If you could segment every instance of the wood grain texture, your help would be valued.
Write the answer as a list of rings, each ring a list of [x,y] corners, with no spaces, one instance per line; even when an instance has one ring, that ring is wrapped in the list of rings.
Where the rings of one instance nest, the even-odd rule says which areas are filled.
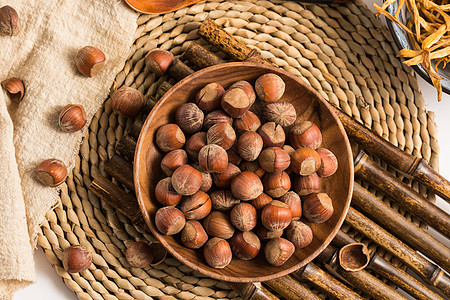
[[[205,68],[214,65],[225,63],[225,61],[199,44],[193,41],[190,41],[185,51],[182,56],[182,58],[187,60],[191,62],[195,65],[200,68]]]
[[[203,0],[124,0],[130,7],[139,12],[149,14],[160,14],[174,11],[193,4]]]
[[[316,300],[320,300],[321,298],[301,283],[292,277],[288,275],[275,279],[266,281],[263,283],[268,286],[274,290],[286,299],[293,299]]]
[[[350,203],[353,180],[353,163],[350,145],[343,128],[331,107],[317,92],[295,76],[291,74],[274,67],[251,63],[228,63],[204,69],[180,81],[160,100],[146,120],[139,139],[136,151],[134,176],[138,201],[145,219],[151,231],[177,259],[194,269],[214,278],[228,281],[239,282],[264,281],[288,274],[304,266],[320,253],[329,243],[339,229],[344,219]],[[295,106],[298,115],[317,123],[323,134],[323,145],[337,155],[340,166],[336,174],[323,181],[323,191],[328,193],[333,201],[335,211],[332,217],[326,222],[322,224],[311,224],[315,237],[313,241],[307,248],[298,251],[281,267],[270,266],[265,260],[262,253],[252,260],[248,261],[243,261],[235,259],[224,269],[214,269],[208,266],[200,253],[182,246],[177,237],[169,236],[162,236],[157,230],[154,224],[154,214],[159,207],[154,197],[154,188],[163,175],[159,168],[161,158],[163,154],[155,145],[155,134],[157,129],[164,124],[174,121],[174,112],[178,106],[193,99],[197,91],[207,84],[214,81],[220,83],[226,88],[238,80],[246,80],[253,84],[260,75],[270,72],[275,73],[282,77],[288,87],[282,99],[291,103]]]

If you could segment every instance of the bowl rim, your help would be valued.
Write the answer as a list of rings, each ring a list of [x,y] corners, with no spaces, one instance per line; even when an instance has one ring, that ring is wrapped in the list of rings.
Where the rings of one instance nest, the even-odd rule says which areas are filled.
[[[342,226],[349,209],[353,192],[354,172],[353,156],[349,139],[340,120],[334,111],[333,106],[320,95],[321,94],[299,77],[280,68],[264,64],[249,62],[229,62],[222,64],[213,66],[202,69],[192,74],[181,80],[165,93],[152,110],[147,117],[145,121],[138,139],[135,153],[133,173],[134,173],[135,191],[140,209],[144,217],[145,223],[152,233],[176,259],[196,271],[215,279],[233,282],[247,283],[248,282],[259,282],[277,278],[291,273],[305,266],[318,256],[332,241]],[[198,77],[199,72],[206,73],[212,69],[223,68],[231,68],[236,66],[246,66],[250,67],[263,68],[270,72],[282,73],[286,76],[298,82],[316,96],[318,101],[322,102],[328,110],[343,134],[345,146],[349,150],[347,154],[347,158],[349,162],[349,191],[341,215],[338,219],[336,225],[322,244],[315,252],[315,255],[311,255],[293,266],[275,273],[256,277],[241,277],[222,274],[204,269],[183,256],[173,248],[171,246],[166,239],[158,237],[163,236],[158,232],[153,231],[157,231],[151,223],[149,215],[145,209],[142,190],[139,179],[139,169],[141,165],[141,152],[146,150],[142,147],[143,134],[150,127],[155,114],[158,110],[174,92],[178,88],[183,85],[192,78]]]
[[[399,49],[407,49],[414,50],[408,42],[408,36],[405,30],[401,26],[397,24],[393,21],[387,18],[386,17],[386,22],[389,29],[393,38],[395,43]],[[426,71],[422,63],[411,66],[416,73],[420,75],[425,81],[432,85],[433,84],[430,77]],[[450,78],[440,76],[442,77],[441,82],[442,89],[446,94],[450,94]],[[394,14],[398,7],[398,1],[395,1],[386,8],[387,12],[391,14]],[[404,58],[401,62],[403,63]],[[400,37],[404,37],[403,39]]]

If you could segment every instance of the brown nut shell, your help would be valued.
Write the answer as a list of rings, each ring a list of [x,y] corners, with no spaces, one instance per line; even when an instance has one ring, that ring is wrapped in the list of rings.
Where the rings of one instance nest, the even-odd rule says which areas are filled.
[[[263,185],[260,179],[256,174],[249,171],[244,171],[234,177],[231,183],[231,191],[234,197],[240,200],[245,201],[252,200],[259,196],[263,191]]]
[[[7,36],[14,36],[18,34],[20,30],[20,19],[18,14],[16,10],[10,6],[6,5],[0,8],[0,35]]]
[[[175,205],[181,200],[182,196],[176,192],[172,185],[170,176],[168,177],[163,179],[158,182],[155,188],[155,197],[158,202],[159,203],[165,206],[171,206]]]
[[[265,193],[261,193],[261,194],[250,202],[255,208],[257,210],[262,210],[264,206],[272,201],[274,200],[270,197],[270,196]]]
[[[218,83],[214,82],[208,84],[203,88],[196,94],[196,103],[200,109],[207,111],[212,111],[221,107],[221,100],[225,91],[223,87]]]
[[[203,171],[213,173],[220,172],[224,172],[228,165],[228,154],[223,148],[218,145],[214,144],[208,144],[202,148],[199,152],[198,158],[200,169]]]
[[[270,103],[266,105],[263,111],[263,115],[266,120],[270,122],[275,122],[283,127],[287,127],[293,125],[297,118],[295,107],[291,103],[287,102],[273,102],[275,103]]]
[[[318,193],[316,194],[312,194],[304,197],[303,202],[303,216],[311,222],[314,223],[322,223],[328,220],[333,214],[334,210],[331,198],[325,193]]]
[[[237,140],[236,149],[238,153],[241,158],[247,161],[253,161],[257,159],[261,152],[263,147],[263,140],[259,134],[255,132],[251,131],[247,131],[243,133]]]
[[[284,230],[270,230],[261,224],[260,224],[255,227],[254,232],[261,240],[270,240],[276,238],[278,238],[282,236],[284,232]]]
[[[203,254],[207,264],[214,268],[223,268],[227,266],[231,261],[232,257],[232,253],[231,248],[229,244],[226,240],[215,237],[207,242],[203,249]]]
[[[217,123],[209,128],[207,132],[207,144],[215,144],[220,146],[226,150],[230,149],[233,145],[236,139],[236,135],[234,130],[230,124],[226,123]]]
[[[241,133],[247,131],[255,131],[255,133],[260,126],[261,126],[261,122],[259,118],[256,114],[251,111],[247,111],[244,115],[241,116],[241,118],[236,118],[233,125],[236,131],[236,132]]]
[[[239,168],[240,168],[242,172],[245,171],[249,171],[255,173],[260,179],[264,175],[266,171],[262,168],[257,160],[253,161],[243,161],[239,164]]]
[[[305,176],[294,175],[292,178],[292,186],[295,192],[300,196],[305,196],[314,193],[319,193],[321,188],[321,181],[317,173],[312,173],[311,175]]]
[[[319,148],[316,150],[321,160],[321,165],[319,169],[317,171],[318,176],[321,177],[328,177],[332,175],[337,171],[338,167],[338,162],[336,156],[329,150],[325,148]]]
[[[291,186],[291,181],[289,176],[286,172],[282,171],[283,172],[266,173],[263,178],[263,184],[265,193],[274,198],[278,198],[284,195],[290,190]]]
[[[180,127],[183,132],[187,134],[192,134],[198,132],[202,129],[204,118],[204,114],[202,110],[194,103],[189,102],[181,105],[177,108],[175,115],[176,124]]]
[[[265,171],[270,172],[278,172],[286,170],[290,166],[291,158],[288,153],[279,147],[268,147],[263,150],[260,155],[258,159],[259,164]]]
[[[228,162],[233,164],[237,166],[242,162],[242,159],[233,147],[227,150],[228,158]]]
[[[205,172],[200,170],[200,167],[198,163],[196,163],[192,165],[195,169],[199,170],[202,176],[202,184],[200,188],[200,191],[207,192],[210,190],[213,184],[213,179],[210,173]]]
[[[232,179],[238,174],[242,172],[241,171],[238,167],[231,163],[228,163],[228,164],[227,168],[223,171],[222,172],[214,173],[213,176],[214,183],[218,188],[223,189],[228,189],[230,188]]]
[[[288,191],[287,193],[282,196],[279,200],[280,201],[287,204],[291,210],[292,220],[298,220],[301,218],[302,214],[302,204],[300,196],[296,193],[292,191]]]
[[[89,46],[85,46],[78,51],[75,57],[75,62],[76,66],[80,73],[87,77],[92,77],[100,73],[103,68],[105,64],[106,58],[104,53],[99,49],[95,47]]]
[[[197,161],[198,159],[198,154],[202,147],[203,147],[208,144],[207,143],[206,136],[206,132],[197,132],[190,136],[186,141],[185,145],[185,149],[189,157],[193,160]]]
[[[156,49],[158,50],[154,50],[146,55],[145,60],[144,60],[147,67],[154,73],[159,76],[161,76],[167,72],[168,70],[172,65],[174,61],[174,57],[173,54],[168,51],[164,50]]]
[[[64,106],[59,115],[59,126],[64,132],[71,133],[81,130],[85,125],[87,121],[86,116],[85,110],[84,110],[83,106],[74,104],[69,104]]]
[[[322,135],[319,127],[315,124],[309,121],[303,121],[298,123],[290,129],[289,134],[289,139],[290,145],[296,149],[300,148],[305,147],[316,149],[321,146],[322,140]]]
[[[182,148],[185,143],[185,135],[177,124],[165,124],[158,129],[156,133],[156,143],[161,150],[165,152],[169,152],[173,150]]]
[[[194,249],[198,249],[202,247],[208,240],[208,236],[206,232],[201,223],[195,220],[188,220],[185,225],[181,233],[181,240],[184,245],[189,248]]]
[[[293,243],[296,249],[301,249],[307,246],[312,242],[313,238],[313,233],[310,227],[306,224],[300,221],[295,221],[295,220],[291,222],[291,223],[286,229],[285,231],[287,239]]]
[[[292,216],[291,210],[287,204],[274,199],[272,202],[264,206],[261,215],[261,220],[263,225],[268,229],[273,231],[277,231],[285,229],[289,224],[291,222]]]
[[[238,204],[233,207],[230,213],[230,221],[238,230],[243,231],[250,231],[256,226],[257,222],[257,215],[256,210],[251,204],[244,202]]]
[[[231,222],[228,214],[220,211],[213,211],[203,220],[203,225],[205,229],[209,236],[222,238],[224,239],[228,239],[232,237],[235,231],[235,228]]]
[[[114,111],[115,112],[125,117],[132,118],[136,117],[141,111],[145,103],[144,97],[142,93],[137,89],[126,86],[122,86],[122,87],[115,91],[111,99],[111,106]]]
[[[268,73],[261,76],[256,80],[255,85],[255,90],[257,95],[259,99],[266,103],[276,102],[282,97],[285,91],[285,84],[281,77],[277,75],[272,73]]]
[[[247,95],[250,100],[251,105],[252,104],[255,102],[256,98],[256,94],[254,89],[252,85],[247,81],[241,80],[242,81],[238,81],[232,84],[229,89],[238,88],[243,90]]]
[[[269,264],[276,266],[281,266],[291,257],[295,250],[295,246],[291,242],[286,239],[282,238],[277,238],[269,241],[265,247],[264,250],[265,257]]]
[[[67,168],[64,163],[60,160],[56,159],[48,159],[43,161],[36,167],[35,174],[36,178],[43,184],[50,187],[55,187],[60,185],[66,180],[68,173]]]
[[[11,100],[16,103],[20,103],[25,93],[25,88],[24,83],[18,78],[14,77],[3,81],[2,83],[2,87],[6,90]]]
[[[230,88],[226,90],[222,98],[221,105],[224,110],[233,118],[239,118],[243,116],[249,109],[252,103],[245,90],[241,88]]]
[[[191,220],[199,220],[207,216],[211,212],[212,204],[209,196],[206,192],[199,191],[194,194],[190,196],[185,197],[181,202],[180,209],[184,214],[186,219]]]
[[[181,166],[185,164],[187,164],[188,160],[187,152],[182,149],[175,149],[166,154],[162,159],[160,164],[161,168],[161,169],[166,176],[171,176],[176,169]]]
[[[202,184],[202,177],[201,172],[189,165],[185,164],[176,169],[173,173],[171,178],[171,182],[173,187],[178,194],[187,196],[195,194],[200,188]]]
[[[162,234],[169,235],[173,235],[178,233],[184,228],[186,221],[184,214],[180,210],[173,206],[164,206],[166,207],[159,208],[156,212],[154,221],[157,228]]]
[[[310,175],[316,172],[320,168],[321,162],[320,158],[318,154],[314,149],[310,148],[299,148],[292,154],[291,159],[291,170],[295,173],[299,175],[306,176]]]
[[[63,251],[63,255],[62,260],[64,269],[69,273],[76,273],[81,272],[87,269],[91,266],[92,262],[92,255],[86,246],[82,245],[74,245],[76,246],[71,246],[67,248]]]
[[[152,264],[154,258],[153,254],[152,249],[146,242],[141,241],[137,241],[132,243],[127,249],[125,253],[125,257],[130,266],[138,268],[146,268]]]
[[[216,190],[211,193],[210,196],[212,202],[212,206],[214,210],[223,211],[228,211],[232,209],[232,207],[240,202],[240,200],[236,199],[229,190]]]
[[[233,119],[224,111],[220,109],[219,110],[215,110],[207,114],[204,119],[204,128],[207,130],[212,126],[218,123],[227,123],[231,125],[233,123]]]
[[[284,130],[281,125],[279,125],[274,122],[267,122],[262,125],[257,131],[257,132],[263,139],[264,143],[264,147],[280,147],[284,145],[286,137],[285,134]]]
[[[259,252],[261,247],[261,243],[258,237],[254,233],[250,231],[244,232],[238,232],[234,235],[230,241],[230,244],[232,251],[237,258],[244,260],[248,260],[252,259],[257,256]]]

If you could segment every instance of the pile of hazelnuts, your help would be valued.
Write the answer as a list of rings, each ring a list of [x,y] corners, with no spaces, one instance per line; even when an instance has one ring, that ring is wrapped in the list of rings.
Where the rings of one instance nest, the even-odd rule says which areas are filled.
[[[194,101],[180,105],[175,114],[176,123],[162,125],[156,132],[156,144],[165,154],[161,161],[161,170],[167,177],[159,181],[155,188],[155,198],[161,205],[155,215],[155,225],[163,235],[173,235],[181,232],[181,242],[187,247],[195,249],[203,248],[203,257],[212,268],[223,268],[230,263],[233,255],[239,259],[249,260],[257,256],[264,244],[264,256],[271,265],[280,266],[288,260],[295,250],[308,246],[313,241],[313,233],[310,226],[300,220],[301,216],[311,223],[323,223],[333,215],[333,204],[329,196],[321,191],[321,177],[330,176],[336,172],[338,165],[336,157],[330,150],[321,147],[322,135],[318,126],[310,121],[297,118],[295,107],[290,103],[281,101],[286,85],[280,76],[270,73],[258,77],[253,87],[248,81],[237,81],[226,90],[216,82],[208,84],[196,93]]]

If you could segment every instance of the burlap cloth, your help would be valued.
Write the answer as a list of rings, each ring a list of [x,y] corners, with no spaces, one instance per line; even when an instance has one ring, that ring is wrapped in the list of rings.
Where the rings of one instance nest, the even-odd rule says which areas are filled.
[[[0,0],[0,6],[9,5],[15,8],[20,16],[21,28],[19,35],[12,37],[0,36],[0,81],[13,77],[21,78],[26,86],[25,96],[19,105],[11,102],[4,91],[0,92],[0,250],[0,299],[8,298],[12,292],[34,281],[35,272],[32,253],[37,241],[37,234],[47,212],[60,202],[57,189],[45,187],[35,179],[33,172],[39,161],[50,158],[57,158],[63,161],[72,169],[83,135],[82,131],[72,134],[62,132],[58,127],[58,114],[63,106],[70,103],[80,104],[85,107],[89,122],[105,99],[117,72],[122,68],[130,47],[136,27],[137,14],[120,1],[100,0],[96,1],[84,0],[75,1],[71,0]],[[73,59],[77,50],[87,45],[95,46],[103,50],[107,58],[104,70],[95,78],[86,78],[77,72]]]

